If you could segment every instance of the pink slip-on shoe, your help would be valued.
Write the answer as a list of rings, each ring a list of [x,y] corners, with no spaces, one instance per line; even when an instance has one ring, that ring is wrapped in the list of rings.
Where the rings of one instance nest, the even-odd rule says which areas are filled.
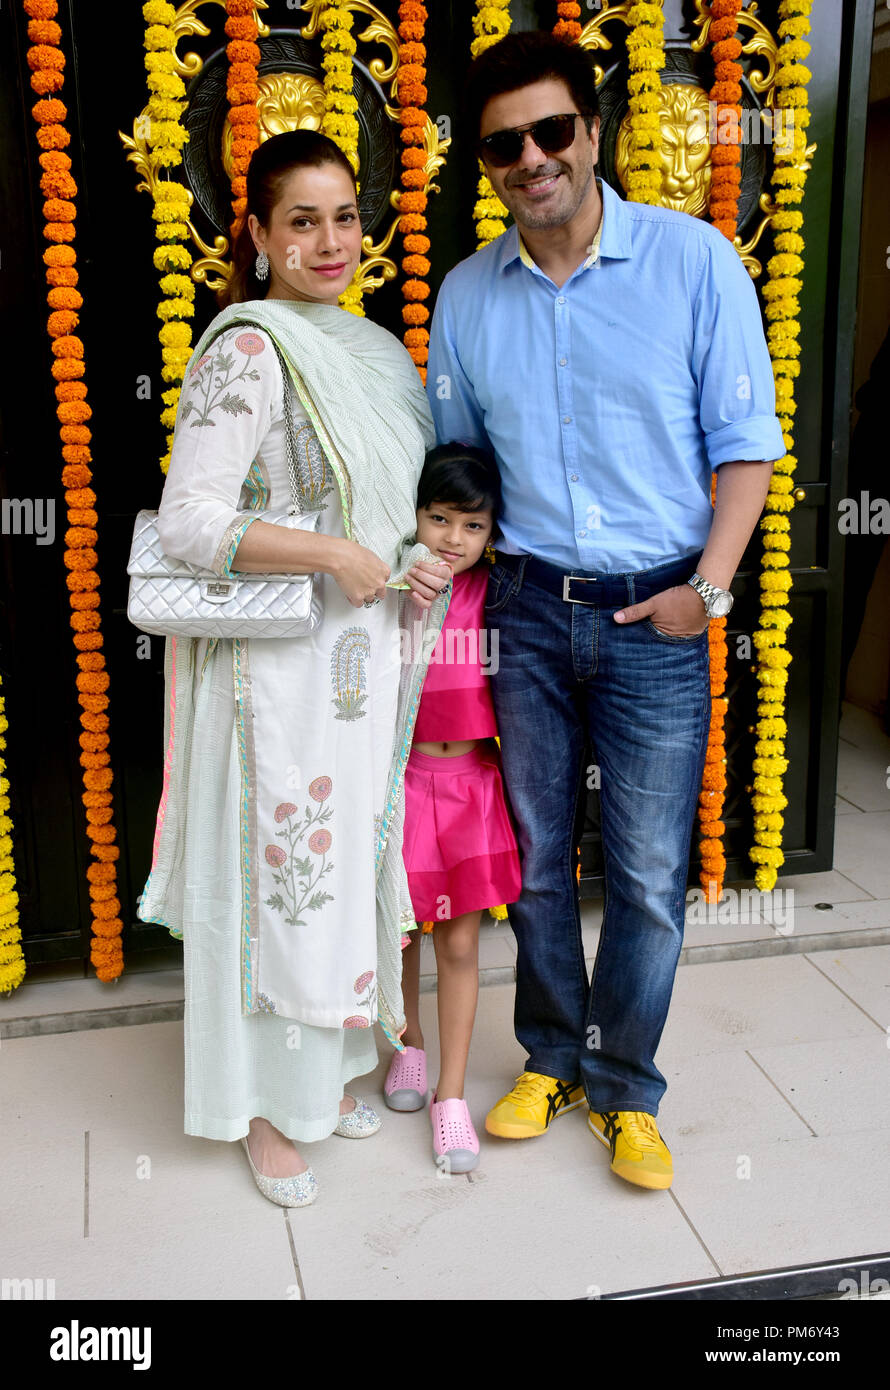
[[[395,1111],[407,1112],[421,1109],[425,1103],[428,1089],[425,1050],[406,1046],[404,1052],[394,1053],[384,1086],[384,1098],[387,1106]]]
[[[430,1111],[433,1133],[433,1149],[436,1166],[442,1171],[448,1173],[465,1173],[477,1168],[479,1160],[479,1143],[466,1102],[459,1099],[449,1099],[439,1102],[434,1099]]]

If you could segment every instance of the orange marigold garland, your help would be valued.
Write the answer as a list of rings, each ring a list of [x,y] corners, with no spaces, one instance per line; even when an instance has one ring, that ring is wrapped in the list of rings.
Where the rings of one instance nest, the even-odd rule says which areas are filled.
[[[423,108],[427,98],[426,71],[425,25],[428,13],[424,5],[415,0],[403,0],[399,7],[399,67],[397,77],[397,93],[400,105],[402,182],[400,230],[405,254],[401,264],[406,276],[402,286],[405,304],[401,313],[406,326],[404,342],[425,384],[428,355],[429,332],[425,326],[429,318],[429,311],[424,302],[431,292],[424,278],[430,271],[429,250],[431,240],[425,235],[428,180],[424,142],[427,119]]]
[[[495,193],[481,160],[479,164],[480,176],[477,186],[478,196],[473,213],[477,234],[477,250],[481,248],[502,234],[506,229],[505,219],[509,211]],[[509,0],[476,0],[476,13],[472,22],[475,37],[471,44],[471,56],[474,58],[505,36],[510,30]]]
[[[742,7],[742,0],[711,0],[709,37],[712,45],[711,52],[715,67],[713,84],[708,99],[715,109],[717,141],[711,148],[711,180],[709,198],[709,217],[714,224],[731,242],[736,235],[741,171],[740,129],[742,67],[737,60],[743,47],[737,36],[738,14]]]
[[[725,828],[722,818],[727,784],[724,727],[728,704],[725,694],[727,671],[726,617],[710,619],[708,632],[711,715],[699,803],[701,868],[700,879],[707,902],[717,902],[722,892],[726,863],[723,839]],[[717,473],[712,475],[711,498],[713,504],[716,497]]]
[[[257,103],[259,95],[258,68],[261,52],[257,42],[258,26],[254,11],[255,0],[226,0],[225,32],[229,40],[226,51],[229,62],[227,77],[227,97],[229,105],[229,119],[232,130],[232,156],[231,179],[233,220],[230,229],[233,240],[241,229],[247,205],[247,170],[253,153],[259,143],[259,114]]]
[[[558,18],[553,30],[554,37],[563,38],[571,42],[577,42],[583,29],[580,23],[581,8],[579,4],[564,0],[559,0],[557,7]]]
[[[22,933],[19,925],[18,896],[16,885],[12,835],[12,821],[8,813],[10,809],[9,782],[5,775],[6,768],[3,754],[6,747],[5,733],[8,723],[5,713],[5,699],[0,687],[0,991],[8,994],[21,983],[25,975],[25,961],[20,943]]]
[[[742,46],[736,35],[742,0],[711,0],[709,37],[715,69],[709,100],[716,108],[717,143],[711,147],[710,220],[730,242],[736,236],[740,179],[741,65],[737,62]],[[707,902],[717,902],[721,896],[726,865],[723,839],[725,828],[722,818],[727,783],[724,726],[728,703],[725,697],[727,667],[726,618],[710,620],[708,637],[712,710],[699,810],[701,825],[700,849],[702,861],[700,876]],[[716,491],[716,473],[712,477],[712,502]]]
[[[50,245],[44,254],[51,310],[47,326],[51,340],[64,464],[62,476],[68,513],[64,556],[78,671],[76,681],[81,709],[80,762],[83,769],[84,802],[92,862],[87,872],[92,914],[91,960],[101,980],[119,977],[123,967],[120,906],[116,893],[116,832],[112,822],[112,787],[107,714],[109,677],[105,669],[99,609],[99,577],[96,571],[97,512],[91,487],[89,409],[87,402],[83,343],[73,332],[79,322],[74,225],[77,187],[70,174],[71,160],[63,151],[71,141],[65,125],[67,111],[60,99],[40,100],[33,109],[41,153],[44,235]],[[52,22],[58,10],[57,0],[23,0],[31,43],[27,56],[32,88],[43,98],[62,89],[65,58],[59,47],[61,28]],[[0,941],[6,917],[0,913]]]

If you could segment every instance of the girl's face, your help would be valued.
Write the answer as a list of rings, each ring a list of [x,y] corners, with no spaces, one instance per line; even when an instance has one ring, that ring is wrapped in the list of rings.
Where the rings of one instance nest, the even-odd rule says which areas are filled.
[[[428,507],[417,509],[417,542],[425,545],[437,556],[448,563],[456,575],[470,568],[479,560],[492,533],[494,524],[491,510],[486,508],[478,511],[462,511],[451,505],[435,502]]]
[[[263,227],[252,213],[248,220],[249,229],[257,250],[265,249],[270,262],[269,297],[337,305],[339,297],[349,285],[360,259],[362,234],[353,183],[345,169],[334,163],[327,163],[317,167],[297,168],[284,182],[267,227]]]

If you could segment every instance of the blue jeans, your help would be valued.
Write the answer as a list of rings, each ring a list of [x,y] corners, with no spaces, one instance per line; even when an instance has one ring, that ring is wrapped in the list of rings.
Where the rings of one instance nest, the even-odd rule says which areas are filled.
[[[516,822],[522,862],[522,893],[509,914],[518,945],[515,1034],[528,1053],[526,1069],[583,1085],[591,1110],[641,1110],[655,1116],[667,1083],[653,1062],[669,1006],[682,939],[690,843],[707,742],[710,708],[707,626],[699,636],[675,638],[659,632],[647,618],[621,627],[611,614],[683,581],[693,573],[698,556],[635,574],[608,575],[574,570],[597,583],[572,586],[571,594],[598,594],[597,604],[566,602],[556,569],[533,558],[498,555],[490,577],[485,613],[498,656],[492,688],[501,742],[505,783]],[[589,983],[582,944],[575,869],[575,823],[578,798],[597,783],[594,768],[599,769],[605,886],[604,915],[592,979]],[[594,765],[584,768],[582,754],[589,737]]]

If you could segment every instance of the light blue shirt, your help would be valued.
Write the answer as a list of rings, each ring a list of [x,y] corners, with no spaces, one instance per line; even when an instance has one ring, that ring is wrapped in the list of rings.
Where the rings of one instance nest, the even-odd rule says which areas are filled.
[[[603,213],[599,243],[560,289],[532,260],[515,226],[445,275],[432,321],[427,389],[439,443],[458,441],[492,449],[499,464],[503,495],[500,550],[532,554],[566,569],[623,571],[647,568],[702,551],[711,526],[710,472],[728,460],[776,460],[786,453],[775,411],[774,382],[755,289],[734,248],[713,226],[673,210],[625,202],[602,181]]]

